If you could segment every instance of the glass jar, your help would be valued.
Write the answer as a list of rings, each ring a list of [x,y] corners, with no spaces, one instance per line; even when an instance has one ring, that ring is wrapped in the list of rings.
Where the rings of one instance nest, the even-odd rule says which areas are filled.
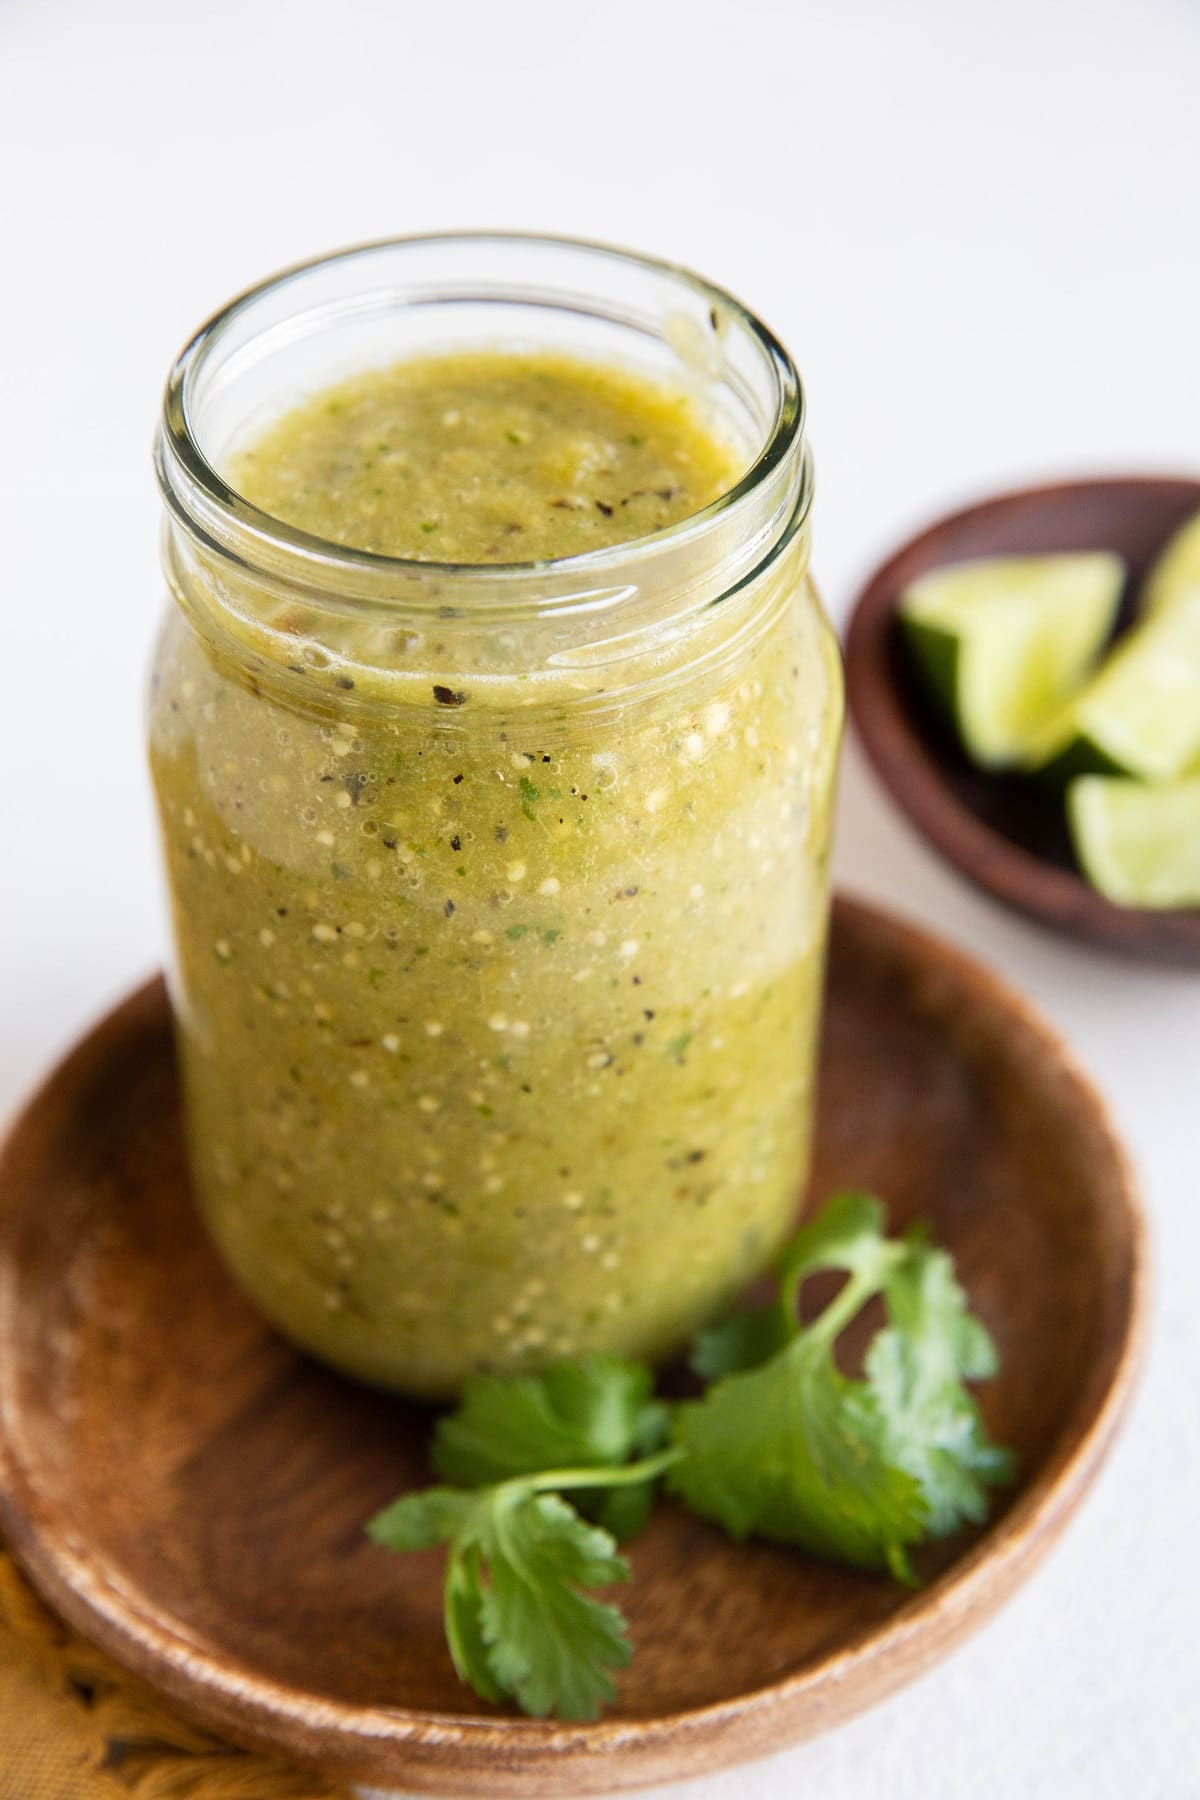
[[[842,701],[838,652],[808,577],[811,474],[795,367],[771,334],[730,296],[675,268],[587,244],[507,236],[456,236],[371,245],[288,272],[230,304],[185,349],[170,376],[156,458],[167,511],[162,553],[172,600],[154,665],[149,739],[175,930],[171,980],[195,1195],[219,1251],[260,1308],[294,1341],[352,1374],[423,1396],[450,1395],[474,1369],[520,1368],[594,1350],[663,1359],[762,1268],[792,1223],[806,1178],[827,901],[827,850]],[[318,540],[258,512],[221,478],[233,448],[308,391],[430,349],[551,347],[687,384],[744,455],[746,473],[731,491],[693,517],[642,540],[543,564],[452,566],[392,559]]]

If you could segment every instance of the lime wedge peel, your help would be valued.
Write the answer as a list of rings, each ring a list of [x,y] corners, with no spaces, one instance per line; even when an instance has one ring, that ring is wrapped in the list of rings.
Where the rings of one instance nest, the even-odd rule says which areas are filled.
[[[1067,795],[1067,814],[1076,855],[1090,883],[1106,898],[1118,905],[1158,909],[1200,907],[1200,776],[1159,787],[1121,778],[1086,775],[1070,783]]]
[[[1125,576],[1125,566],[1117,556],[1100,552],[977,560],[935,569],[912,583],[901,597],[900,612],[909,646],[928,686],[954,720],[967,753],[982,767],[1001,768],[1025,763],[1031,745],[1086,678],[1111,632]]]
[[[1127,632],[1093,678],[1029,746],[1028,767],[1066,776],[1088,772],[1125,774],[1151,781],[1170,781],[1190,771],[1200,758],[1200,588],[1180,591],[1173,600]]]
[[[1150,569],[1142,584],[1139,595],[1139,610],[1147,614],[1156,613],[1169,606],[1182,595],[1193,590],[1200,591],[1200,511],[1175,532]]]

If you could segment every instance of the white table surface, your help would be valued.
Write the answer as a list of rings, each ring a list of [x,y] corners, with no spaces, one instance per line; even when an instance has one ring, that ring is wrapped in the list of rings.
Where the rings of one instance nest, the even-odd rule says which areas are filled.
[[[774,0],[620,0],[339,1],[0,0],[0,518],[5,532],[0,715],[0,1105],[11,1106],[60,1046],[160,959],[164,925],[141,749],[141,684],[160,594],[148,445],[165,368],[183,336],[229,294],[281,264],[366,237],[467,224],[556,230],[624,242],[689,262],[747,297],[791,344],[806,379],[819,470],[816,565],[838,619],[867,569],[918,522],[998,485],[1086,470],[1197,470],[1200,454],[1200,16],[1196,0]],[[1069,1035],[1114,1105],[1143,1177],[1156,1241],[1156,1310],[1150,1361],[1130,1425],[1089,1503],[1045,1568],[992,1625],[922,1682],[832,1735],[774,1759],[673,1790],[677,1800],[774,1800],[802,1792],[831,1800],[1200,1796],[1200,1325],[1195,1296],[1200,1264],[1200,977],[1127,965],[1070,947],[999,911],[941,866],[884,799],[851,745],[844,769],[837,862],[841,879],[967,946],[1033,995]]]

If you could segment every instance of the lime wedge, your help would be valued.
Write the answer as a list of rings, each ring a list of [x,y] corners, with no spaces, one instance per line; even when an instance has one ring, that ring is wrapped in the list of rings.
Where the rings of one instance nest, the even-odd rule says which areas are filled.
[[[1181,593],[1200,588],[1200,513],[1197,513],[1172,536],[1146,576],[1139,593],[1139,610],[1147,615],[1171,604]]]
[[[1108,899],[1120,905],[1165,909],[1200,905],[1200,776],[1156,787],[1121,778],[1086,776],[1071,782],[1067,797],[1068,819],[1077,856],[1091,884]]]
[[[910,649],[928,685],[954,720],[967,753],[981,766],[999,768],[1021,762],[1031,741],[1080,686],[1111,630],[1125,574],[1124,564],[1110,553],[1086,553],[978,560],[935,569],[910,585],[901,597],[900,611]]]
[[[1028,765],[1062,776],[1093,772],[1125,774],[1150,781],[1169,781],[1189,771],[1200,758],[1200,588],[1181,590],[1166,606],[1151,614],[1122,638],[1094,677],[1032,743]]]

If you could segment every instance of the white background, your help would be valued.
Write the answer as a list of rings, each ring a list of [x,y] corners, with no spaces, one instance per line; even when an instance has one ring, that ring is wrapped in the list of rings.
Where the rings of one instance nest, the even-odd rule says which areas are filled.
[[[536,228],[611,239],[691,263],[746,297],[792,346],[806,380],[818,463],[817,568],[838,621],[871,565],[918,522],[1000,484],[1094,469],[1196,471],[1200,463],[1200,11],[1195,0],[777,0],[433,1],[259,0],[0,0],[0,521],[4,528],[0,682],[0,1105],[11,1105],[62,1045],[161,957],[163,917],[141,748],[141,684],[160,594],[148,449],[163,373],[182,338],[227,296],[280,264],[367,237],[460,225]],[[1031,993],[1070,1036],[1113,1103],[1143,1175],[1156,1235],[1157,1306],[1150,1362],[1132,1421],[1094,1496],[1047,1567],[996,1622],[923,1682],[831,1736],[774,1759],[677,1790],[678,1799],[964,1800],[1200,1796],[1200,1374],[1199,977],[1127,966],[1069,946],[999,912],[940,865],[884,801],[852,746],[846,759],[838,851],[840,878],[970,947]]]

